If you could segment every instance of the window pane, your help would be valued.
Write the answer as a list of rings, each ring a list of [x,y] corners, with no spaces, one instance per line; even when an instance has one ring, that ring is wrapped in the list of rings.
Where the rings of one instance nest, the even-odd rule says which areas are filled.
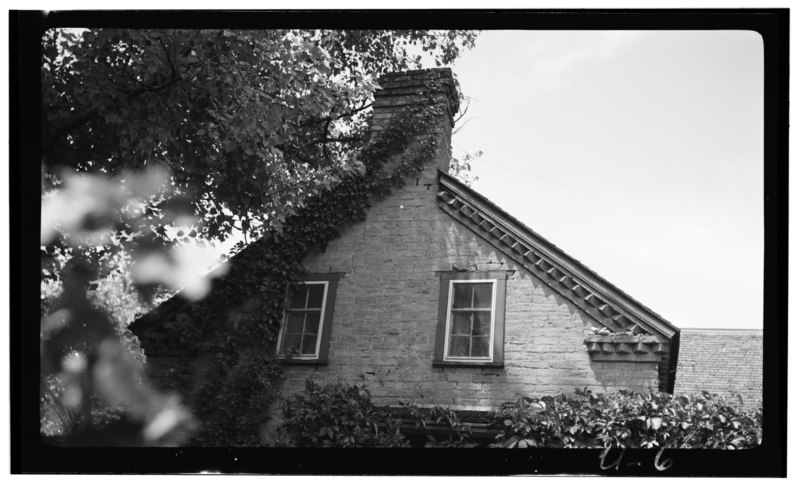
[[[451,336],[449,344],[449,351],[448,356],[469,356],[469,336]]]
[[[307,312],[306,315],[305,329],[305,333],[315,335],[318,333],[320,320],[320,312]]]
[[[471,308],[472,285],[468,283],[453,283],[453,308]]]
[[[492,283],[477,283],[473,284],[474,292],[474,299],[473,308],[491,308],[492,292]]]
[[[468,335],[471,333],[470,318],[472,314],[468,312],[452,312],[452,334],[464,334]]]
[[[313,285],[307,285],[309,292],[307,308],[321,308],[323,302],[324,284],[315,284]]]
[[[479,337],[472,337],[472,357],[489,357],[489,336],[481,336]]]
[[[297,334],[292,335],[287,335],[285,339],[283,352],[288,353],[299,353],[300,349],[301,335]]]
[[[308,292],[307,286],[303,285],[296,285],[296,289],[294,286],[290,291],[289,308],[305,308],[306,299]]]
[[[472,334],[477,336],[478,335],[489,335],[491,330],[491,312],[487,311],[481,312],[475,312],[471,314],[473,319],[473,323]]]
[[[303,337],[301,354],[315,354],[316,349],[317,337],[316,335],[307,335]]]
[[[287,327],[286,331],[288,335],[295,334],[299,334],[302,332],[305,315],[303,312],[298,313],[293,313],[289,312],[291,313],[287,313]]]

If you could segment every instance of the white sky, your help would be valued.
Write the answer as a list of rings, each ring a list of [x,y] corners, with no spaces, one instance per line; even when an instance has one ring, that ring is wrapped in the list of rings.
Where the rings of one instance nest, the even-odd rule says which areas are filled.
[[[473,162],[471,171],[479,178],[472,187],[582,263],[680,328],[762,329],[763,263],[763,46],[759,34],[746,31],[484,31],[478,37],[475,49],[463,53],[452,67],[464,93],[472,99],[463,128],[453,137],[453,154],[460,158],[465,152],[483,151],[483,157]],[[225,243],[226,249],[239,239],[238,235]]]
[[[762,329],[763,226],[763,45],[757,33],[745,31],[485,31],[479,36],[474,50],[464,52],[453,67],[464,93],[472,99],[465,126],[453,139],[453,155],[482,150],[484,156],[473,163],[473,171],[479,178],[473,187],[543,236],[679,327]]]
[[[453,137],[453,154],[483,150],[484,156],[473,163],[473,173],[480,178],[473,187],[537,232],[678,327],[762,329],[763,246],[763,44],[758,33],[741,31],[489,31],[480,34],[475,49],[462,55],[453,68],[464,93],[472,98],[465,127]]]

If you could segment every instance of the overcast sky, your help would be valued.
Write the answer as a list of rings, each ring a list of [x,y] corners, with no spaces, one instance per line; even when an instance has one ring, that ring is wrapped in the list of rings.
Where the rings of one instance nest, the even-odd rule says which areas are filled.
[[[475,49],[462,55],[453,68],[465,94],[472,98],[465,127],[453,137],[454,155],[480,150],[485,154],[472,165],[479,179],[473,187],[541,235],[678,327],[762,329],[763,251],[763,44],[758,33],[741,31],[490,31],[480,34]]]

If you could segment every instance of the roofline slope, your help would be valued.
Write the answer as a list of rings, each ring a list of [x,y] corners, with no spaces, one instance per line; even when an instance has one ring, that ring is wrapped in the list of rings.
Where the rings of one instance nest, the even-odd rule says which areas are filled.
[[[511,257],[524,258],[521,264],[527,269],[532,269],[534,262],[529,263],[532,255],[523,253],[525,246],[535,251],[543,259],[557,267],[556,274],[563,271],[575,285],[570,285],[570,281],[560,282],[561,278],[552,278],[560,287],[557,291],[568,289],[580,293],[580,289],[586,290],[590,293],[581,297],[600,297],[602,301],[610,301],[631,318],[669,338],[680,332],[678,328],[584,265],[509,214],[493,202],[446,173],[439,172],[440,200],[444,200],[440,192],[452,193],[453,197],[472,208],[507,232],[511,232],[514,236],[504,240],[505,234],[496,241],[490,241],[494,246],[498,247]],[[624,326],[613,320],[614,315],[605,315],[602,302],[599,306],[591,298],[584,303],[574,295],[564,295],[588,314],[611,329]],[[446,211],[461,223],[468,222],[465,212],[453,213]]]
[[[586,287],[596,296],[609,300],[637,320],[668,338],[672,337],[679,329],[583,264],[512,216],[490,200],[444,172],[439,171],[440,190],[453,193],[461,200],[491,219],[536,250],[543,257]],[[128,327],[135,333],[144,330],[161,319],[183,310],[192,304],[178,293],[135,321]],[[568,296],[566,297],[593,318],[612,329],[617,325],[609,323],[608,316],[602,315],[592,302],[581,302]],[[498,247],[511,257],[520,256],[519,251],[502,241],[492,241],[493,245]],[[457,214],[453,217],[461,222],[466,222]],[[236,259],[237,255],[228,260],[232,261]],[[522,266],[528,266],[522,261]]]

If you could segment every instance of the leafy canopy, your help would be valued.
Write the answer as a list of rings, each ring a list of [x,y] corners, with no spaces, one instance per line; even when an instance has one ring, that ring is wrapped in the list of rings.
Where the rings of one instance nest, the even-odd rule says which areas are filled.
[[[43,41],[43,161],[46,190],[59,184],[60,169],[111,176],[123,171],[159,167],[168,171],[168,186],[150,202],[139,220],[123,220],[117,231],[140,242],[166,239],[164,224],[184,215],[196,218],[193,235],[223,241],[237,229],[252,237],[280,223],[310,196],[335,184],[330,171],[356,165],[351,158],[366,136],[370,104],[377,79],[382,73],[419,68],[422,55],[431,57],[437,65],[451,63],[463,49],[472,48],[477,34],[471,31],[201,30],[101,30],[49,30]]]
[[[190,242],[203,238],[225,240],[237,229],[247,238],[278,227],[290,216],[287,238],[297,244],[285,259],[250,265],[250,281],[235,283],[251,288],[276,271],[276,281],[260,287],[277,299],[303,251],[332,237],[337,226],[362,215],[368,193],[388,184],[367,180],[372,174],[354,155],[366,140],[374,81],[384,72],[418,68],[421,53],[429,53],[438,65],[452,62],[462,49],[472,47],[476,33],[465,31],[167,31],[53,30],[43,37],[42,87],[43,182],[42,235],[43,280],[72,256],[71,266],[59,272],[64,286],[56,303],[42,302],[42,370],[55,385],[43,394],[44,413],[55,415],[58,436],[72,442],[97,442],[97,429],[102,425],[117,445],[124,434],[138,435],[126,444],[172,444],[186,440],[195,420],[177,400],[140,381],[139,368],[114,330],[115,309],[130,310],[130,302],[113,302],[105,291],[98,306],[89,293],[99,276],[149,283],[185,286],[199,275],[191,255],[165,254],[170,238]],[[264,349],[244,354],[232,349],[220,374],[237,396],[230,399],[248,404],[264,383]],[[113,428],[95,417],[97,407],[122,408],[128,420]],[[363,160],[378,164],[391,145],[377,145]],[[246,424],[263,412],[263,404],[238,414]],[[274,320],[281,305],[272,304],[256,320]],[[209,286],[200,280],[192,290],[196,300],[206,294]],[[326,202],[314,204],[326,189],[337,189]],[[239,341],[248,341],[253,329],[243,327]],[[313,213],[296,213],[310,202]],[[261,341],[268,344],[273,332],[268,329]],[[214,437],[216,427],[211,423],[205,433]],[[324,206],[339,199],[339,206]]]

